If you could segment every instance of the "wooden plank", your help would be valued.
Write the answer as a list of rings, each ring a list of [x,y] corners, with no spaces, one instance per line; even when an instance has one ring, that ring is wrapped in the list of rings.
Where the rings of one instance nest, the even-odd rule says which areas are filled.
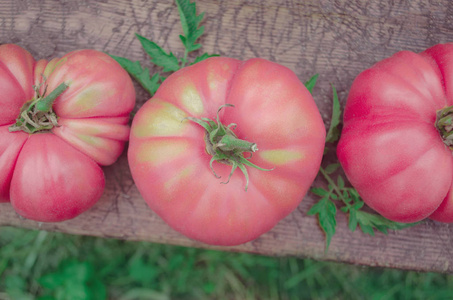
[[[335,1],[257,0],[245,1],[232,0],[228,1],[197,1],[199,11],[206,11],[205,21],[206,33],[201,40],[204,51],[242,59],[261,56],[292,68],[303,82],[316,73],[321,74],[313,94],[327,124],[330,119],[332,93],[330,83],[335,85],[343,105],[352,81],[361,71],[374,63],[402,49],[419,52],[434,44],[453,41],[453,2],[446,0],[427,2],[422,0],[408,1],[355,1],[341,0]],[[268,233],[253,242],[233,247],[212,247],[192,241],[173,231],[146,206],[132,180],[124,153],[117,163],[105,169],[107,184],[103,197],[94,208],[77,218],[66,222],[51,224],[41,224],[18,217],[9,204],[0,204],[0,225],[6,225],[60,231],[68,233],[154,242],[235,251],[243,251],[268,255],[288,255],[374,266],[385,266],[426,271],[453,272],[453,225],[444,224],[428,221],[419,226],[386,235],[378,233],[374,238],[358,232],[352,233],[348,230],[346,217],[338,217],[337,233],[333,239],[328,253],[324,253],[324,237],[314,217],[310,217],[305,214],[317,198],[309,193],[297,209]],[[37,58],[52,58],[76,49],[91,48],[145,62],[147,58],[134,34],[136,32],[155,41],[178,55],[183,52],[178,36],[181,32],[177,8],[172,1],[157,0],[153,1],[96,1],[92,0],[78,1],[12,1],[0,0],[0,43],[17,43],[28,50]],[[149,96],[136,85],[138,93],[136,110],[146,101]],[[322,186],[326,183],[318,177],[313,185]]]

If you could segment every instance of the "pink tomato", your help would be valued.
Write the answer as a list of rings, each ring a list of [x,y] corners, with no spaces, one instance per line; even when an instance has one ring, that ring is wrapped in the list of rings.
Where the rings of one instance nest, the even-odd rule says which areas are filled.
[[[357,190],[367,204],[388,219],[400,222],[414,222],[430,217],[443,222],[453,222],[453,197],[446,194],[452,189],[453,169],[452,145],[453,87],[453,44],[439,44],[419,54],[407,51],[402,51],[378,63],[358,76],[351,87],[344,113],[344,125],[337,151],[338,157],[351,183]]]
[[[105,183],[103,171],[100,166],[112,164],[120,155],[128,138],[129,133],[128,120],[135,103],[135,91],[129,76],[117,63],[106,54],[93,50],[79,50],[49,61],[43,60],[35,61],[29,52],[16,45],[6,44],[0,47],[0,87],[2,91],[0,117],[0,202],[10,202],[16,211],[25,218],[46,222],[52,222],[71,219],[93,206],[102,195]],[[40,110],[45,99],[53,99],[45,111]]]
[[[166,79],[153,98],[144,104],[135,116],[132,126],[128,156],[133,177],[141,194],[150,207],[174,229],[193,239],[215,245],[236,245],[252,240],[269,230],[298,206],[318,172],[324,149],[325,129],[320,114],[310,93],[291,70],[278,64],[261,59],[251,59],[244,62],[230,58],[214,57],[178,71]]]

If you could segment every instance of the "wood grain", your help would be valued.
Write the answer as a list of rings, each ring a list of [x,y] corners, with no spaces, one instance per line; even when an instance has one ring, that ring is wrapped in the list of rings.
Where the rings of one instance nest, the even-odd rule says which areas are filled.
[[[207,13],[203,23],[206,32],[201,41],[204,51],[241,59],[260,57],[280,63],[294,70],[303,82],[316,73],[321,74],[313,94],[327,126],[330,120],[332,91],[330,84],[334,83],[339,93],[340,100],[343,105],[352,80],[364,69],[400,50],[421,51],[435,44],[453,41],[453,2],[447,0],[429,1],[339,0],[335,1],[255,0],[245,1],[231,0],[227,1],[197,1],[198,9]],[[346,216],[337,217],[337,233],[334,237],[328,253],[324,253],[324,236],[314,217],[310,217],[305,214],[317,198],[309,193],[297,209],[268,233],[253,242],[234,247],[211,247],[190,240],[173,231],[146,206],[132,180],[124,153],[117,163],[105,169],[107,184],[104,195],[95,207],[76,219],[56,224],[41,224],[19,218],[9,204],[0,204],[0,225],[42,229],[76,234],[133,240],[143,240],[155,242],[232,251],[241,251],[270,255],[287,255],[375,266],[453,273],[453,225],[444,224],[428,221],[419,226],[385,235],[379,233],[374,237],[348,230]],[[178,37],[182,32],[177,9],[173,1],[142,1],[96,0],[74,1],[55,0],[27,1],[0,0],[0,43],[16,43],[27,49],[37,58],[52,58],[76,49],[90,48],[144,62],[148,61],[133,33],[138,33],[153,40],[176,54],[182,54],[183,50]],[[138,95],[136,110],[149,98],[145,91],[136,85]],[[320,187],[326,184],[320,177],[313,184]]]

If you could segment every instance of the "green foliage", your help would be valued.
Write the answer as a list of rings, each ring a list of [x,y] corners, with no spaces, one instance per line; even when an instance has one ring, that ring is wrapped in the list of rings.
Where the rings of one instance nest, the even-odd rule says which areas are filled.
[[[196,63],[200,62],[208,58],[213,57],[220,56],[217,54],[212,54],[204,53],[201,55],[196,57],[194,61],[190,64],[192,65]]]
[[[380,215],[370,213],[356,209],[349,212],[350,215],[349,220],[349,227],[352,232],[356,229],[357,224],[359,225],[362,231],[373,236],[374,234],[373,228],[385,234],[388,234],[388,230],[398,230],[414,226],[419,224],[421,222],[413,223],[400,223],[391,221],[385,218]]]
[[[332,113],[330,125],[326,137],[326,142],[331,143],[337,142],[340,136],[340,128],[339,130],[341,111],[340,104],[338,98],[337,92],[335,87],[332,84],[333,96],[333,100]]]
[[[390,230],[397,230],[411,227],[419,223],[411,223],[405,224],[391,221],[379,215],[361,210],[364,206],[364,202],[354,188],[345,186],[345,181],[341,175],[338,175],[336,182],[330,175],[339,168],[339,164],[331,164],[326,167],[326,169],[320,168],[320,172],[328,183],[328,188],[312,188],[311,192],[316,195],[322,197],[317,203],[312,206],[308,213],[310,215],[318,214],[318,219],[321,227],[326,235],[326,252],[335,233],[336,222],[335,218],[336,208],[335,202],[339,203],[341,211],[348,214],[348,227],[353,233],[358,226],[365,233],[374,236],[374,231],[377,230],[385,234]]]
[[[76,299],[85,300],[106,299],[106,289],[102,282],[96,276],[92,263],[79,261],[72,259],[67,261],[63,261],[59,266],[57,271],[49,273],[39,278],[38,283],[45,289],[44,296],[39,299],[46,299],[69,300]]]
[[[184,34],[179,36],[184,46],[188,52],[194,51],[201,48],[201,44],[196,44],[196,40],[203,34],[204,30],[204,26],[199,27],[202,20],[204,16],[204,13],[197,15],[196,10],[196,4],[192,3],[188,0],[176,0],[176,2],[180,16],[181,23]]]
[[[177,71],[180,68],[178,59],[172,53],[168,53],[155,43],[136,33],[136,36],[140,42],[144,50],[151,58],[151,62],[158,66],[163,67],[163,72]]]
[[[162,82],[166,79],[160,73],[174,72],[184,67],[188,62],[188,54],[201,48],[201,44],[196,43],[204,32],[204,26],[200,26],[204,13],[197,15],[196,4],[192,3],[188,0],[175,0],[177,6],[184,35],[180,35],[180,39],[184,47],[184,52],[183,56],[178,58],[171,52],[166,51],[156,43],[138,34],[136,36],[145,52],[150,58],[151,63],[162,70],[150,75],[150,68],[144,68],[138,60],[134,62],[126,58],[113,55],[109,55],[114,59],[151,95],[153,96]],[[195,58],[191,65],[211,57],[219,55],[215,54],[211,55],[207,53],[203,53]]]
[[[387,235],[388,230],[399,230],[419,224],[420,223],[413,223],[405,224],[391,221],[379,215],[367,212],[362,210],[364,203],[357,192],[354,188],[345,186],[345,181],[341,175],[338,175],[336,181],[332,179],[331,175],[339,170],[342,166],[337,162],[328,165],[324,168],[321,167],[319,172],[327,182],[327,188],[315,187],[311,189],[312,193],[322,198],[311,207],[307,213],[309,215],[317,215],[320,226],[326,236],[326,252],[328,249],[332,239],[336,232],[336,224],[337,205],[340,205],[340,210],[348,215],[348,227],[353,233],[358,226],[365,233],[374,236],[375,229]],[[333,94],[333,100],[331,120],[329,128],[326,137],[326,143],[334,143],[340,139],[340,131],[339,127],[341,120],[341,110],[336,89],[332,84]],[[316,74],[304,84],[311,93],[313,91],[318,76]],[[328,153],[327,146],[324,155]]]
[[[241,253],[234,253],[119,240],[67,235],[59,233],[2,227],[0,231],[0,299],[31,299],[47,300],[54,299],[90,299],[149,300],[194,299],[200,300],[215,299],[361,299],[449,299],[453,285],[453,275],[422,273],[364,267],[286,257],[270,257]]]
[[[335,218],[337,211],[335,204],[331,199],[331,193],[323,189],[319,189],[313,188],[312,192],[322,197],[318,202],[311,207],[307,214],[312,215],[318,214],[318,220],[320,224],[326,235],[326,249],[328,249],[332,238],[335,233],[336,225],[336,218]]]
[[[311,77],[308,81],[305,82],[305,86],[308,90],[311,94],[316,83],[319,76],[319,74],[315,74],[315,75]]]
[[[125,58],[117,56],[109,55],[113,58],[136,80],[140,83],[145,90],[152,95],[156,92],[160,84],[160,78],[159,73],[155,73],[151,78],[150,76],[150,72],[148,68],[142,68],[142,67],[139,61],[133,62]]]

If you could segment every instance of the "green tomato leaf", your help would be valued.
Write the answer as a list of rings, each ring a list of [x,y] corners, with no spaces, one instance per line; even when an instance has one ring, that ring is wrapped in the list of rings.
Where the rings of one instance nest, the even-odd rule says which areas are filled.
[[[374,231],[372,226],[366,225],[359,222],[359,226],[363,233],[368,234],[372,236],[374,236]]]
[[[136,36],[139,40],[141,44],[146,53],[151,57],[151,62],[159,66],[163,67],[163,72],[176,71],[180,69],[179,62],[177,58],[171,52],[169,53],[165,52],[162,48],[155,43],[140,35],[136,33]]]
[[[311,94],[313,89],[316,84],[317,79],[319,75],[320,74],[316,74],[310,78],[306,83],[305,81],[305,86]]]
[[[192,3],[188,0],[176,0],[177,7],[180,15],[181,23],[184,35],[180,35],[180,38],[187,52],[191,52],[200,48],[202,44],[196,44],[196,40],[204,33],[204,26],[199,27],[200,24],[204,16],[204,12],[197,16],[196,9],[196,5],[194,2]]]
[[[159,74],[157,73],[150,77],[150,73],[148,68],[142,68],[139,61],[132,62],[131,60],[118,56],[110,55],[113,59],[117,61],[132,77],[148,92],[149,92],[151,96],[155,93],[160,85],[159,80]]]
[[[364,205],[364,202],[360,200],[357,201],[353,204],[352,208],[356,210],[360,210]]]
[[[340,164],[338,163],[331,163],[333,164],[329,164],[325,169],[325,172],[330,175],[331,174],[338,170],[338,169],[340,166]]]
[[[189,1],[191,0],[176,0],[176,2],[184,35],[179,36],[185,48],[184,57],[178,58],[171,52],[167,52],[161,47],[154,42],[136,33],[136,35],[146,53],[150,56],[152,63],[163,68],[162,72],[173,72],[177,71],[186,65],[187,61],[187,54],[192,51],[199,49],[202,45],[195,42],[204,32],[204,26],[199,27],[205,13],[197,15],[196,4]],[[125,58],[111,55],[134,79],[138,81],[141,86],[153,96],[165,78],[158,73],[150,77],[149,68],[143,68],[138,61],[133,62]],[[196,58],[194,63],[199,62],[209,57],[218,56],[205,53]]]
[[[354,211],[356,212],[357,221],[361,228],[363,232],[374,236],[374,229],[378,230],[387,235],[388,230],[398,230],[414,226],[420,224],[420,222],[412,223],[400,223],[389,220],[380,215],[370,213],[358,210]]]
[[[220,56],[217,54],[211,54],[211,55],[207,53],[205,53],[195,58],[194,62],[191,64],[194,64],[204,60],[208,58],[213,57]]]
[[[350,210],[349,215],[348,226],[350,230],[350,231],[354,232],[356,230],[358,223],[357,217],[356,210]]]
[[[343,190],[342,193],[343,198],[346,198],[344,199],[348,198],[348,202],[347,200],[348,204],[351,200],[350,198],[347,190]]]
[[[364,206],[364,203],[357,192],[354,188],[346,188],[347,193],[351,196],[350,198],[352,201],[352,209],[359,210]]]
[[[337,186],[339,189],[343,189],[345,187],[345,183],[343,178],[341,177],[343,176],[338,176],[337,179]]]
[[[323,196],[327,196],[331,193],[330,192],[322,188],[315,188],[317,187],[313,188],[312,187],[311,192],[314,194],[318,196],[325,197]]]
[[[388,234],[388,231],[386,226],[379,225],[375,225],[375,228],[379,231],[385,234]]]
[[[345,213],[348,213],[349,209],[349,207],[345,206],[344,206],[340,208],[341,211]]]
[[[333,103],[331,121],[329,129],[327,133],[326,140],[326,142],[333,143],[337,141],[339,139],[340,135],[340,130],[338,127],[340,123],[340,119],[341,111],[340,104],[338,98],[337,92],[335,87],[332,84],[333,94]]]
[[[327,251],[329,247],[332,238],[335,233],[336,225],[336,220],[335,218],[337,210],[335,205],[333,201],[326,197],[324,197],[317,203],[313,205],[310,209],[307,214],[309,215],[313,215],[317,214],[319,223],[322,229],[326,235],[326,247],[325,251]]]

